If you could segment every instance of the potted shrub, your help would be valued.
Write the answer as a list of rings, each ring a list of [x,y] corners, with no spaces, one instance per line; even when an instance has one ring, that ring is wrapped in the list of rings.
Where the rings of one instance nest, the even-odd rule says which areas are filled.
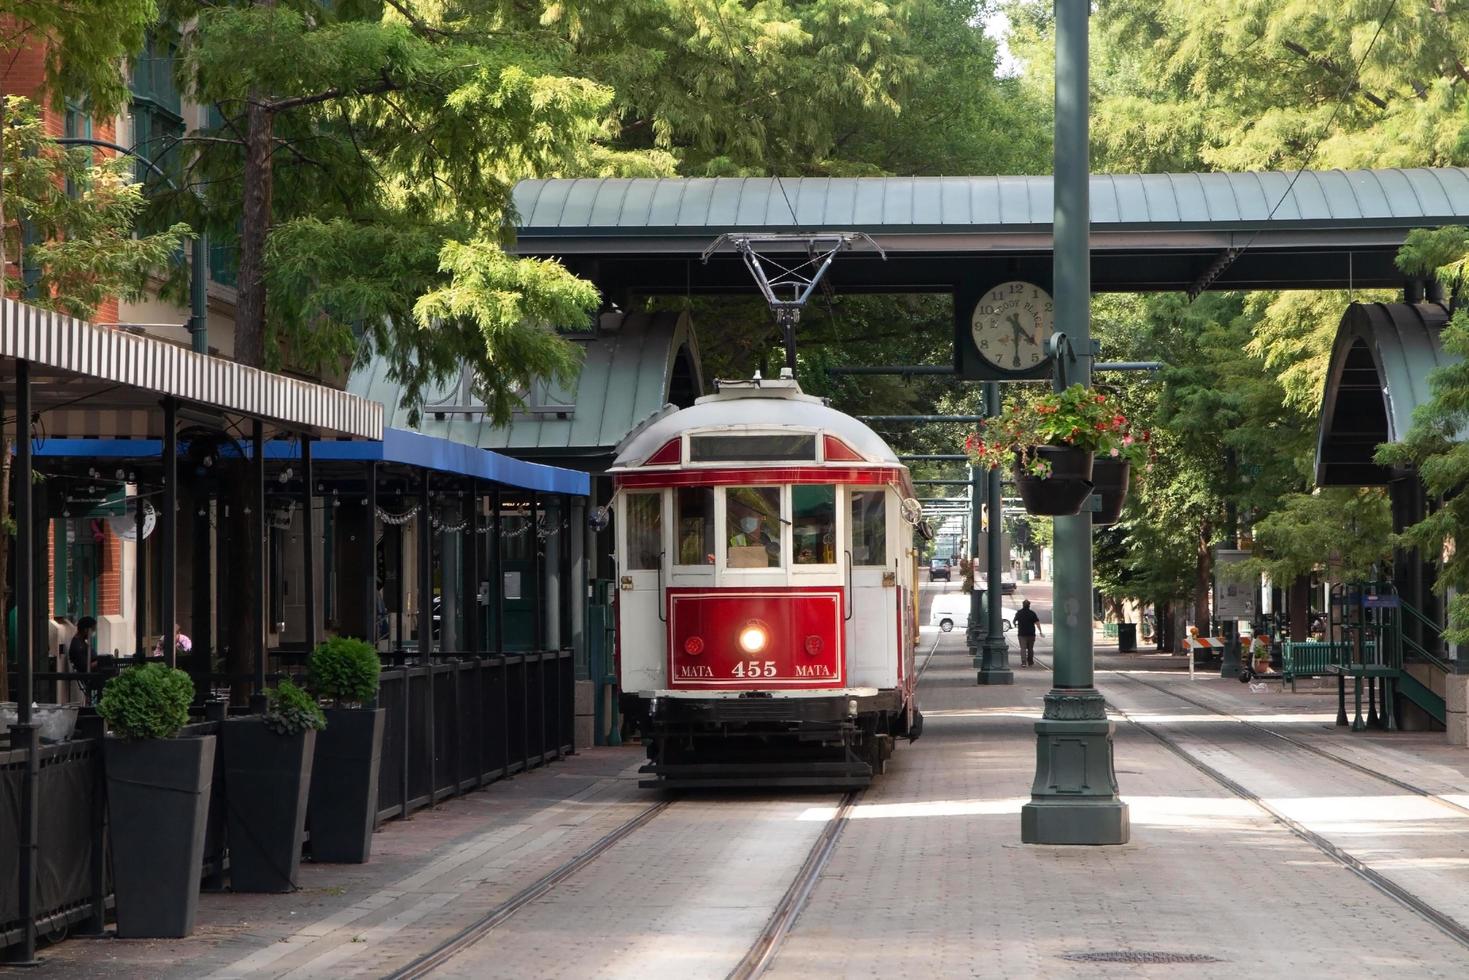
[[[1128,420],[1110,396],[1079,384],[1010,406],[997,417],[988,420],[966,440],[965,449],[976,465],[990,469],[1013,462],[1017,489],[1029,513],[1041,516],[1065,516],[1078,514],[1095,487],[1094,462],[1097,455],[1127,463],[1138,440],[1132,434]],[[1126,491],[1125,478],[1109,472],[1107,485],[1118,499],[1110,503],[1118,514]]]
[[[316,735],[327,723],[315,700],[289,680],[283,680],[270,694],[266,713],[262,715],[227,720],[224,724],[223,743],[231,886],[237,892],[282,892],[294,890],[299,869]]]
[[[158,663],[126,669],[108,681],[97,709],[111,731],[103,744],[111,843],[111,861],[118,937],[130,938],[171,938],[191,935],[196,915],[216,744],[215,736],[175,737],[189,721],[189,707],[195,695],[189,674]]]
[[[376,702],[381,664],[376,650],[364,641],[347,637],[334,637],[319,645],[308,660],[308,686],[317,697],[332,703],[325,710],[328,726],[317,736],[312,773],[309,814],[312,859],[323,862],[362,863],[368,861],[378,805],[378,788],[385,712],[379,708],[363,706]]]

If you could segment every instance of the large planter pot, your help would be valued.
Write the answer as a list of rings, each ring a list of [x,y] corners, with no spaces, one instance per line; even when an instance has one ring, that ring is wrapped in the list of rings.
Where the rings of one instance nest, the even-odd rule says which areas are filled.
[[[1045,478],[1031,476],[1022,470],[1018,455],[1015,473],[1018,492],[1028,513],[1039,516],[1069,516],[1078,514],[1092,491],[1092,476],[1093,456],[1092,452],[1071,447],[1041,446],[1032,450],[1035,455],[1051,464],[1051,475]]]
[[[378,801],[378,790],[385,711],[354,708],[327,708],[327,727],[317,734],[311,781],[309,818],[312,858],[319,862],[344,863],[366,863],[369,859]]]
[[[311,729],[295,735],[280,735],[268,728],[260,718],[239,718],[224,722],[223,742],[231,888],[240,892],[289,892],[297,887],[316,734]]]
[[[200,737],[130,741],[112,738],[104,739],[104,762],[109,810],[109,827],[118,937],[126,938],[173,938],[192,934],[197,908],[216,742],[214,735]]]
[[[1094,526],[1105,526],[1113,524],[1119,519],[1125,504],[1130,481],[1130,462],[1123,458],[1110,456],[1094,459],[1092,477],[1094,492],[1101,500],[1101,510],[1092,512],[1092,522]]]

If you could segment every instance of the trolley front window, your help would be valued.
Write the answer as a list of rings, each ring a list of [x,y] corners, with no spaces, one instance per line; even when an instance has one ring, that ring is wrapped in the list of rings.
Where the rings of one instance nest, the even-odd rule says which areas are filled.
[[[661,493],[632,493],[627,496],[627,566],[629,570],[655,570],[659,568],[662,548]]]
[[[734,487],[726,489],[726,503],[727,567],[734,569],[769,568],[781,566],[781,495],[779,487]]]
[[[794,561],[796,565],[835,564],[835,513],[836,487],[828,485],[797,485],[792,488]]]
[[[851,506],[851,527],[853,564],[860,566],[887,566],[885,491],[854,491],[850,492]]]
[[[757,462],[816,461],[815,434],[760,434],[756,435],[696,435],[689,438],[689,462]]]
[[[702,565],[713,565],[715,558],[714,488],[710,487],[692,487],[675,489],[677,546],[675,550],[676,564],[687,566]]]

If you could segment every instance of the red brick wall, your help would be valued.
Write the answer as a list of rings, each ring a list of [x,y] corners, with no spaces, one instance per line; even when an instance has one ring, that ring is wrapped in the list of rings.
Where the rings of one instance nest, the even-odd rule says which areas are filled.
[[[6,54],[0,64],[0,90],[9,95],[21,95],[41,105],[46,132],[54,137],[64,135],[65,123],[64,113],[56,112],[43,92],[44,76],[44,47],[38,44]],[[115,143],[117,135],[114,118],[93,119],[93,137]],[[100,305],[92,318],[103,323],[117,322],[118,317],[118,303],[116,298],[109,298]],[[6,256],[9,274],[13,276],[18,274],[14,256]],[[0,31],[12,25],[0,19]],[[99,149],[97,153],[110,155],[109,151]]]

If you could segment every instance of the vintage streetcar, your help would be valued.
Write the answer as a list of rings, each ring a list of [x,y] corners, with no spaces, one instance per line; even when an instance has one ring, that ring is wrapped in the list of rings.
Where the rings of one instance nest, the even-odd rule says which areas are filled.
[[[717,392],[680,411],[670,406],[627,437],[613,465],[617,571],[617,657],[623,709],[639,726],[648,754],[643,786],[675,787],[752,785],[863,786],[883,770],[898,738],[918,738],[922,721],[916,705],[917,573],[913,534],[926,531],[907,470],[886,443],[866,425],[806,395],[785,371],[780,379],[717,383]]]

